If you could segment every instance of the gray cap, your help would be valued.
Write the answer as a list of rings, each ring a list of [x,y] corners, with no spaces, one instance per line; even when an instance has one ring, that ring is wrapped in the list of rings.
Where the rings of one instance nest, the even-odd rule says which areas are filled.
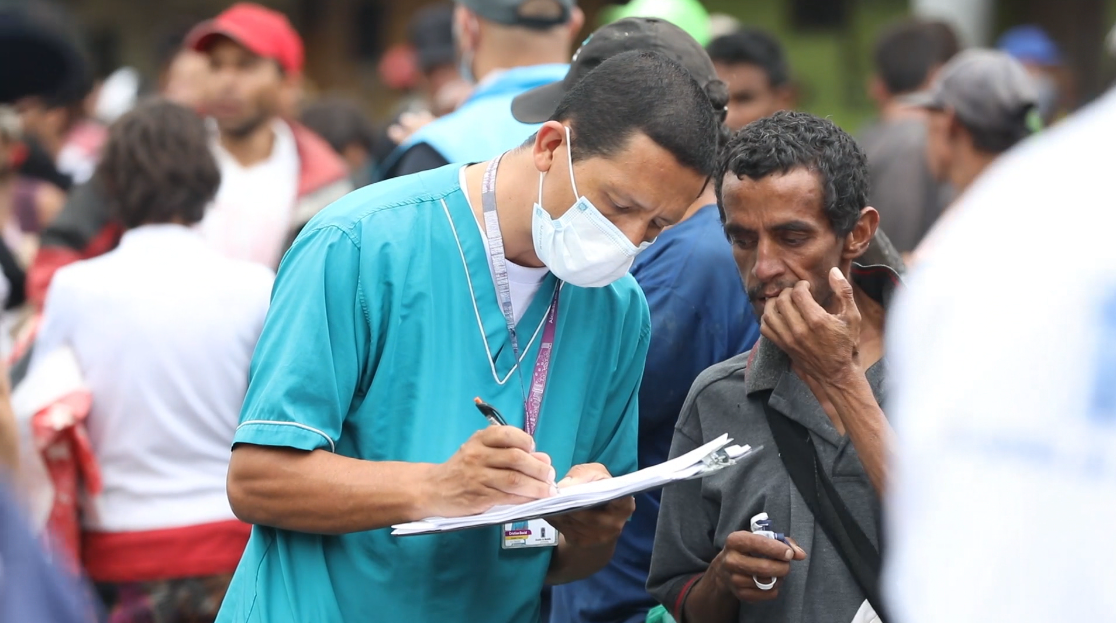
[[[984,49],[970,49],[960,53],[944,65],[931,88],[903,99],[907,104],[939,110],[952,109],[962,122],[973,128],[994,131],[1026,130],[1028,122],[1028,114],[1037,104],[1037,93],[1032,79],[1021,64],[1009,55],[1001,51]]]
[[[546,29],[568,22],[576,5],[576,0],[549,0],[560,11],[553,15],[547,15],[525,14],[522,7],[530,2],[539,4],[538,0],[455,0],[460,4],[477,14],[481,18],[501,24],[519,26],[536,29]]]

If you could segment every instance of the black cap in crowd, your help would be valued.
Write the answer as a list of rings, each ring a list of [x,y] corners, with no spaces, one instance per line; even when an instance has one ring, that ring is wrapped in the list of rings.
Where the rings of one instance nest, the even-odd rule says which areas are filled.
[[[30,95],[53,96],[65,90],[72,84],[78,83],[84,74],[84,60],[78,47],[64,32],[30,16],[19,8],[0,9],[0,91],[0,103],[11,102]]]
[[[564,95],[589,72],[611,57],[632,50],[657,52],[681,64],[703,88],[719,80],[712,62],[703,47],[690,35],[674,24],[657,18],[634,17],[622,19],[600,28],[591,35],[574,55],[569,71],[563,80],[536,88],[521,94],[512,101],[512,113],[517,120],[524,123],[541,123],[550,119]]]

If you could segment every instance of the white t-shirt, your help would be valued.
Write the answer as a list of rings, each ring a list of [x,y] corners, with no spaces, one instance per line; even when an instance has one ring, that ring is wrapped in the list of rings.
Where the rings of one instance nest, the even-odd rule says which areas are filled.
[[[273,268],[277,266],[288,240],[293,211],[297,198],[300,163],[293,133],[285,122],[277,119],[273,124],[275,136],[271,154],[268,159],[245,168],[214,139],[212,149],[221,173],[221,183],[217,194],[200,227],[207,241],[227,257],[251,261]]]
[[[529,306],[549,271],[546,267],[537,268],[520,266],[508,260],[506,264],[509,282],[509,287],[512,303],[514,319],[517,324]],[[465,167],[462,167],[459,174],[459,182],[467,201],[473,207],[469,200],[465,176]],[[483,223],[478,220],[478,225],[486,251],[488,251],[487,235]],[[488,257],[490,271],[495,282],[495,265],[490,251]]]
[[[1116,194],[1110,145],[1116,143],[1116,91],[997,162],[963,198],[909,278],[907,291],[897,302],[889,321],[889,353],[895,387],[889,414],[897,432],[896,467],[889,487],[887,586],[894,618],[909,623],[1116,621],[1116,319]]]
[[[246,390],[250,362],[267,311],[273,275],[269,269],[247,262],[227,259],[208,247],[195,230],[175,225],[149,225],[126,232],[115,251],[59,269],[50,288],[31,366],[61,345],[72,347],[93,398],[86,428],[102,473],[104,491],[84,505],[84,526],[89,529],[108,532],[128,532],[192,526],[234,519],[226,496],[225,483],[232,442]]]

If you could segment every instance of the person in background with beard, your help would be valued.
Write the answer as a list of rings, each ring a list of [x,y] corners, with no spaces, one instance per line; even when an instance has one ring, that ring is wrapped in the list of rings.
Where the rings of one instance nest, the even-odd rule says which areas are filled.
[[[223,178],[213,206],[201,226],[207,241],[230,258],[246,259],[275,268],[287,247],[304,224],[320,210],[352,189],[345,164],[324,140],[301,125],[280,116],[285,104],[299,87],[304,60],[302,40],[284,15],[256,4],[239,2],[211,21],[201,23],[187,38],[187,47],[207,55],[211,72],[204,108],[219,129],[213,147]]]

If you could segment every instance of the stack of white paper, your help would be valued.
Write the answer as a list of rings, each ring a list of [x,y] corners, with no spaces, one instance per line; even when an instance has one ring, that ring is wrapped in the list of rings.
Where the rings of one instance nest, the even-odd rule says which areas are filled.
[[[748,446],[727,446],[732,441],[727,434],[707,444],[675,459],[623,476],[571,486],[564,489],[554,496],[517,505],[498,506],[478,515],[452,518],[433,517],[418,521],[393,526],[393,535],[405,536],[458,530],[525,520],[591,507],[641,492],[660,488],[672,482],[702,477],[715,472],[750,454],[753,450]]]

